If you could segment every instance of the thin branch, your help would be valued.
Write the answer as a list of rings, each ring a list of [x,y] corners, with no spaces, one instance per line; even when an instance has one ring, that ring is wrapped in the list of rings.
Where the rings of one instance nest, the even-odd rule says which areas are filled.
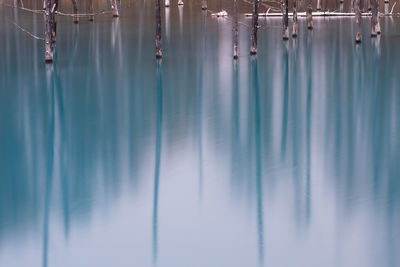
[[[7,18],[5,19],[7,20],[13,24],[18,28],[29,35],[35,39],[44,41],[45,39],[41,37],[39,37],[31,33],[25,29],[23,28],[13,21]]]
[[[36,10],[23,7],[20,7],[16,6],[3,3],[0,3],[1,5],[9,7],[18,9],[29,12],[36,13],[44,13],[44,10]]]
[[[105,14],[112,13],[112,11],[102,11],[95,13],[79,13],[77,14],[65,13],[58,11],[56,11],[56,15],[57,14],[61,16],[65,16],[78,17],[82,17],[95,16]]]

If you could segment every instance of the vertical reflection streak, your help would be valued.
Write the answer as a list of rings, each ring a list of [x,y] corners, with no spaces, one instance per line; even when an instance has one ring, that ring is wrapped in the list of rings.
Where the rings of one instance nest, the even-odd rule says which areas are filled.
[[[46,65],[47,86],[50,90],[50,97],[49,132],[47,150],[47,167],[46,172],[45,195],[44,214],[43,237],[43,257],[42,259],[43,267],[48,267],[48,255],[49,223],[49,214],[50,208],[51,194],[54,159],[54,130],[55,126],[54,109],[54,99],[53,76],[53,65]]]
[[[283,48],[283,61],[284,65],[283,68],[283,72],[284,76],[283,77],[284,81],[283,104],[282,108],[283,110],[282,126],[281,153],[281,157],[282,161],[285,158],[286,154],[287,135],[288,119],[288,110],[289,88],[289,80],[288,76],[289,71],[288,52],[287,48],[285,45]]]
[[[157,87],[157,95],[156,93],[157,101],[156,128],[156,140],[155,163],[154,190],[153,213],[153,261],[154,265],[157,261],[158,249],[158,204],[159,182],[160,165],[161,155],[162,133],[162,112],[163,108],[162,75],[162,64],[161,60],[157,60],[156,65]]]
[[[310,149],[311,143],[310,145],[311,133],[311,117],[312,95],[312,44],[311,35],[309,35],[306,55],[307,57],[307,100],[306,115],[306,146],[307,151],[306,160],[307,160],[306,173],[307,177],[306,178],[306,225],[309,226],[311,213],[311,185],[310,162]]]
[[[204,62],[206,42],[206,17],[208,13],[202,12],[202,37],[200,65],[199,83],[198,90],[198,118],[199,116],[198,125],[198,150],[199,156],[198,154],[199,162],[199,199],[201,200],[202,196],[203,184],[203,161],[202,138],[202,109],[203,101],[202,97],[203,91],[204,67]]]
[[[259,261],[259,265],[263,267],[264,261],[264,241],[263,208],[262,186],[261,161],[261,136],[260,113],[259,92],[258,69],[257,62],[257,58],[253,57],[251,59],[251,68],[253,77],[254,93],[254,102],[255,124],[255,136],[256,168],[256,187],[257,209],[257,225],[258,239]]]

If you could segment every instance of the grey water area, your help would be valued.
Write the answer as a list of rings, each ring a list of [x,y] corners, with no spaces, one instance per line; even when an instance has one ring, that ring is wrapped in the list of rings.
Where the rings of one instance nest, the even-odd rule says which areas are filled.
[[[11,21],[35,35],[43,37],[43,16],[0,4],[0,267],[166,266],[214,267],[291,266],[400,267],[400,17],[380,17],[382,34],[376,38],[370,38],[370,17],[362,18],[363,43],[355,45],[355,18],[314,18],[314,31],[307,31],[305,18],[299,18],[299,36],[283,42],[281,18],[260,18],[258,55],[249,56],[251,19],[243,17],[252,7],[240,1],[239,60],[232,60],[232,18],[214,18],[202,11],[200,1],[186,1],[182,8],[173,0],[169,9],[162,7],[163,57],[160,62],[155,59],[154,1],[122,1],[119,19],[108,14],[96,16],[93,23],[82,17],[78,24],[73,24],[72,17],[58,16],[54,64],[44,64],[44,41],[36,40],[15,26]],[[227,1],[208,2],[210,10],[232,10],[232,3]],[[108,1],[94,2],[95,11],[107,10]],[[70,1],[62,1],[59,10],[71,12]],[[25,3],[25,7],[41,9],[42,3]]]

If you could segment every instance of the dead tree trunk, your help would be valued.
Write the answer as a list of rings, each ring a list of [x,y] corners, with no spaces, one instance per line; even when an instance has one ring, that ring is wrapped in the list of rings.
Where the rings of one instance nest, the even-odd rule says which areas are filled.
[[[317,11],[321,11],[321,0],[317,0]],[[341,1],[342,1],[343,0],[341,0]]]
[[[156,38],[155,36],[156,42],[156,58],[162,58],[161,41],[161,21],[160,4],[160,0],[155,0],[155,11],[156,17],[155,15],[156,23]]]
[[[77,14],[78,14],[78,10],[76,0],[72,0],[73,10],[73,11],[75,15],[73,18],[74,23],[78,23],[79,20]]]
[[[258,21],[258,1],[260,0],[253,0],[253,9],[252,24],[251,41],[251,45],[250,54],[256,54],[257,52],[257,39]]]
[[[45,0],[45,61],[49,63],[53,61],[53,35],[52,8],[52,1],[50,0]]]
[[[110,0],[111,4],[112,11],[113,17],[119,17],[119,13],[118,8],[116,1],[117,0]]]
[[[371,22],[371,35],[372,37],[376,37],[377,35],[377,27],[378,17],[377,19],[378,13],[378,0],[371,0],[372,13]]]
[[[356,40],[355,38],[356,43],[360,43],[362,38],[361,31],[361,15],[360,4],[360,0],[355,0],[355,4],[356,20]]]
[[[379,18],[379,0],[376,0],[377,4],[377,12],[376,10],[377,14],[377,19],[376,30],[377,34],[381,34],[381,30]]]
[[[51,11],[51,34],[52,34],[51,38],[53,46],[56,41],[56,37],[57,23],[56,15],[58,8],[58,0],[54,0],[52,4]]]
[[[312,17],[312,0],[307,0],[307,25],[308,29],[312,29],[313,28]]]
[[[207,4],[207,0],[202,0],[202,10],[207,10],[208,8]]]
[[[238,0],[234,0],[234,16],[233,33],[233,38],[234,42],[233,49],[233,58],[236,59],[238,58]]]
[[[94,16],[93,13],[94,15],[93,4],[93,0],[87,0],[87,8],[89,15],[90,13],[89,17],[89,21],[93,21],[94,20]]]
[[[282,15],[283,21],[283,40],[288,40],[289,38],[288,21],[288,0],[282,0],[282,9],[283,17]]]
[[[297,25],[298,21],[297,23],[297,0],[294,0],[293,3],[293,22],[292,35],[293,37],[297,37],[297,27],[298,29]]]

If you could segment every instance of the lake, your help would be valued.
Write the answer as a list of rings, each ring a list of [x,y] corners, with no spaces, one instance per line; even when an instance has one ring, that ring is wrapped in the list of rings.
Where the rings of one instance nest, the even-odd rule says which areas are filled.
[[[163,59],[155,60],[154,1],[123,1],[119,18],[113,19],[110,13],[96,16],[93,23],[81,17],[79,24],[73,24],[71,17],[59,16],[54,64],[44,64],[44,45],[15,26],[12,22],[43,38],[43,15],[0,5],[0,266],[10,267],[41,266],[73,267],[102,266],[216,267],[289,266],[374,266],[391,267],[400,266],[400,38],[400,17],[380,17],[382,34],[376,38],[370,38],[370,17],[362,18],[363,43],[355,45],[355,22],[353,18],[314,18],[314,31],[307,31],[305,18],[299,18],[299,36],[283,42],[281,18],[260,18],[258,55],[249,56],[251,19],[243,16],[252,6],[240,1],[239,60],[233,61],[232,18],[214,18],[202,11],[200,1],[186,1],[182,8],[173,0],[169,9],[162,7]],[[225,7],[231,13],[231,1],[209,2],[210,10],[217,11]],[[71,11],[70,1],[62,1],[59,10]],[[95,10],[108,9],[105,2],[95,2]],[[40,9],[42,3],[27,3],[28,8]]]

